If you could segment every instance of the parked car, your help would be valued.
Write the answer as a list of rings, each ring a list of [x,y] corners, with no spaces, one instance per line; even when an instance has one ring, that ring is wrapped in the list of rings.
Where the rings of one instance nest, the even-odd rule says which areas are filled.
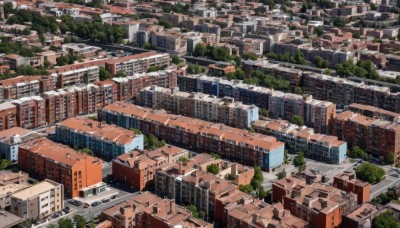
[[[97,206],[101,204],[101,202],[97,201],[95,202],[94,202],[90,205],[93,207]]]
[[[70,212],[70,208],[69,207],[65,207],[62,211],[66,212],[64,213],[69,213]]]
[[[103,198],[102,203],[106,203],[110,201],[110,199],[104,199]]]
[[[91,206],[87,203],[85,203],[84,206],[84,208],[87,208]]]
[[[76,200],[73,200],[69,202],[71,204],[75,206],[81,206],[82,204],[82,203]]]

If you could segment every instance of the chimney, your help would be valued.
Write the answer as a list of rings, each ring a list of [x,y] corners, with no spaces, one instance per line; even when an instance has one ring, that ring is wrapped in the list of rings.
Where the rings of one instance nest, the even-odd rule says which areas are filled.
[[[160,207],[159,209],[158,205],[154,205],[156,206],[153,206],[153,213],[156,214],[160,212]]]
[[[327,207],[327,200],[322,200],[321,203],[322,210],[323,209]]]
[[[175,214],[176,213],[176,209],[175,200],[170,200],[170,208],[171,214]]]
[[[252,223],[255,224],[256,223],[258,219],[258,215],[254,214],[253,213],[252,219]]]

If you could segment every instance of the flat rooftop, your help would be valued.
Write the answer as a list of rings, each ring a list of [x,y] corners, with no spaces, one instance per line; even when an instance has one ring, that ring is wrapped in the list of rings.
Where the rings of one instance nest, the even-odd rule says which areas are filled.
[[[26,200],[30,198],[38,195],[42,193],[50,190],[56,186],[50,182],[46,180],[44,181],[32,186],[32,187],[25,189],[12,195],[12,197],[17,198],[22,200]]]

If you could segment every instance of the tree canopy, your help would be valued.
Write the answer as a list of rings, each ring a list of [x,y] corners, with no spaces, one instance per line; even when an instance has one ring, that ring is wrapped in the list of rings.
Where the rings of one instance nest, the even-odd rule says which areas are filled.
[[[220,170],[218,166],[219,165],[217,165],[213,163],[213,164],[208,165],[207,168],[207,172],[214,173],[212,174],[216,175],[218,174]]]
[[[293,115],[290,121],[290,122],[299,126],[303,126],[304,125],[304,121],[303,117],[297,115]]]
[[[293,160],[293,164],[296,168],[297,167],[305,165],[304,154],[304,152],[300,151],[296,157],[295,155],[295,158]]]
[[[395,219],[392,211],[390,210],[388,210],[384,212],[375,217],[372,222],[372,227],[375,228],[387,228],[389,227],[394,228],[398,228],[400,227],[400,223],[398,223]]]
[[[368,154],[364,152],[361,148],[357,146],[354,146],[350,148],[348,152],[348,156],[351,158],[360,158],[364,160],[368,160]]]
[[[144,136],[144,145],[146,150],[154,150],[160,147],[165,146],[165,142],[164,140],[160,140],[155,136],[152,134],[148,135],[150,136]]]
[[[377,183],[381,181],[385,175],[385,170],[378,166],[370,163],[365,162],[357,167],[356,171],[356,175],[358,179],[368,182],[372,184],[373,184]]]

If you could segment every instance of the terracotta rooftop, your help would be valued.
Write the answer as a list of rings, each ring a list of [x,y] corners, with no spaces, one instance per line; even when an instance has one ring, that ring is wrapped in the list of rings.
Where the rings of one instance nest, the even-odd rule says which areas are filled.
[[[71,167],[78,163],[83,162],[88,158],[93,160],[93,162],[100,162],[100,160],[94,157],[84,154],[78,152],[74,150],[69,147],[54,142],[48,139],[44,138],[39,138],[28,142],[20,147],[21,148],[31,151],[31,152],[39,155],[53,160],[60,163],[65,164]]]
[[[222,124],[218,124],[193,118],[174,115],[152,110],[152,109],[140,107],[126,102],[116,102],[105,107],[103,110],[119,113],[130,116],[135,116],[148,121],[161,123],[161,124],[173,127],[178,127],[187,131],[195,133],[201,133],[207,135],[207,132],[211,129],[210,133],[219,137],[223,140],[229,140],[237,143],[241,142],[251,146],[262,148],[268,151],[278,148],[284,145],[283,143],[278,141],[273,137],[249,132],[245,130],[229,127]],[[215,130],[216,129],[221,129],[221,131]],[[208,129],[205,132],[204,129]]]
[[[105,124],[103,123],[86,118],[74,117],[76,118],[70,118],[63,121],[57,124],[57,127],[63,127],[74,130],[80,132],[84,134],[91,135],[92,137],[113,142],[121,145],[125,145],[130,143],[134,140],[135,136],[134,132],[123,128],[112,125]]]
[[[154,51],[150,51],[152,52],[148,52],[137,54],[126,56],[121,57],[119,58],[111,59],[105,62],[108,64],[116,64],[124,62],[131,60],[143,58],[150,57],[157,55],[158,55],[158,53]]]
[[[39,80],[44,76],[18,76],[18,77],[2,80],[0,81],[0,85],[5,87],[17,85],[15,84],[19,83],[25,83],[37,80]]]
[[[371,217],[372,216],[373,216],[381,210],[377,205],[370,203],[365,203],[357,209],[345,216],[355,221],[362,221]]]

